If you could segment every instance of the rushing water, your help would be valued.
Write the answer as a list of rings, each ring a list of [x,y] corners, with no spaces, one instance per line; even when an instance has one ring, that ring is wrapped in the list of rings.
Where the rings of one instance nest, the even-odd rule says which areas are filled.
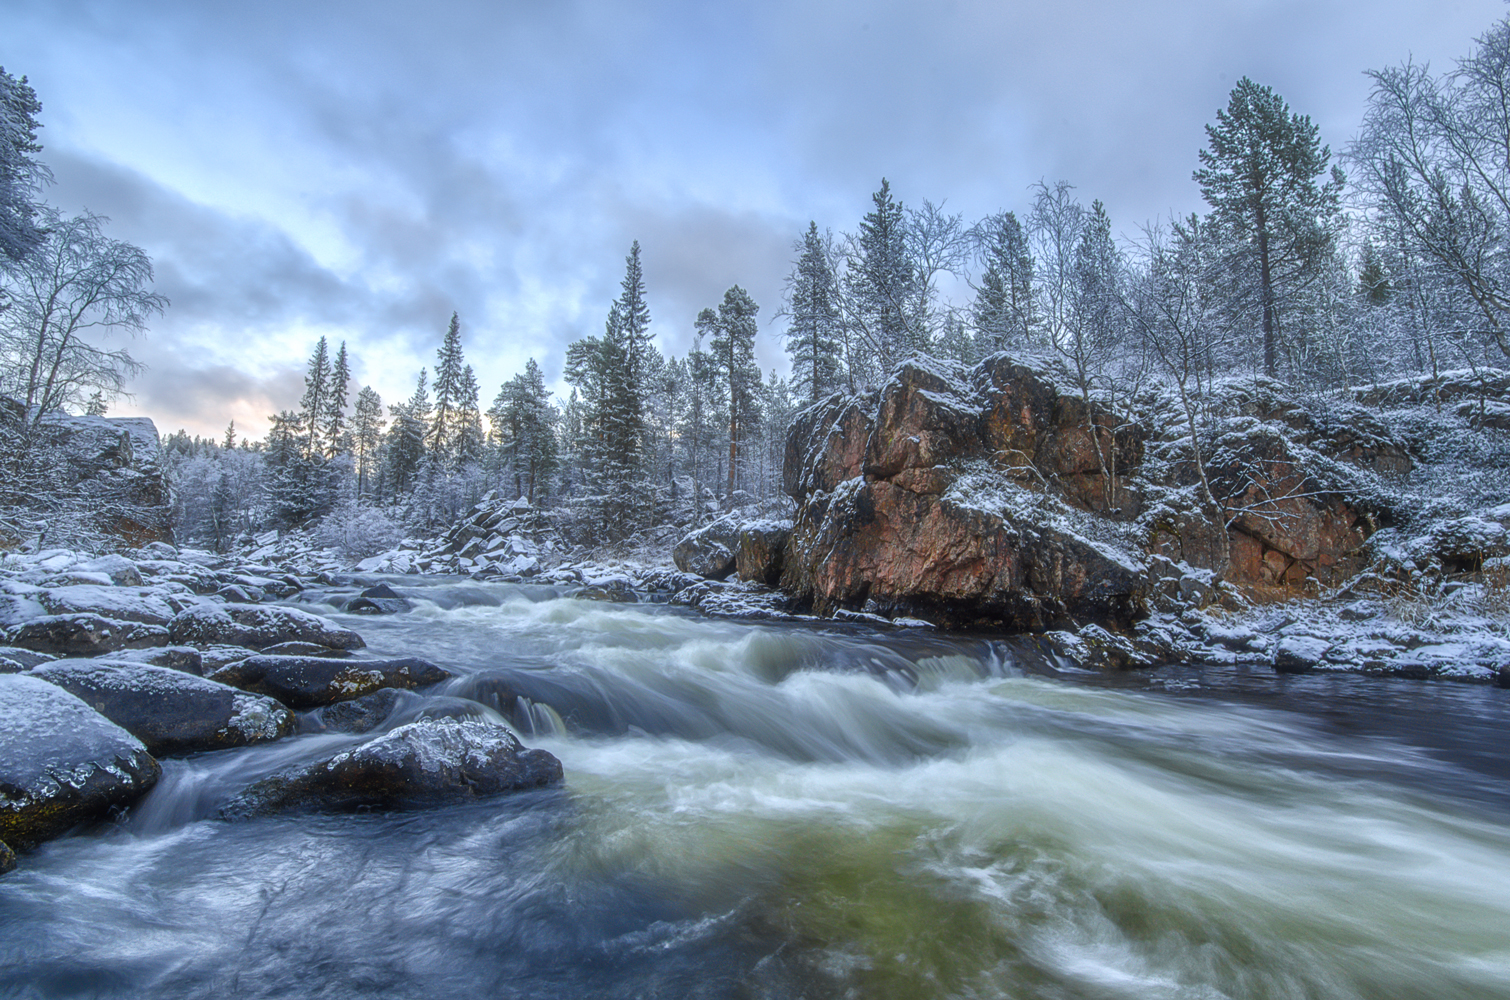
[[[421,599],[412,614],[353,620],[376,653],[426,655],[459,675],[440,690],[405,697],[390,726],[434,710],[491,716],[563,760],[564,787],[435,811],[217,822],[213,810],[245,783],[293,761],[326,755],[358,738],[314,733],[273,746],[166,761],[161,785],[120,822],[43,846],[0,882],[0,995],[34,997],[533,997],[1510,998],[1510,691],[1347,677],[1277,678],[1265,669],[1170,669],[1112,678],[1055,671],[1030,641],[715,621],[666,609],[577,602],[542,589],[446,582],[415,589],[410,577],[392,582]]]

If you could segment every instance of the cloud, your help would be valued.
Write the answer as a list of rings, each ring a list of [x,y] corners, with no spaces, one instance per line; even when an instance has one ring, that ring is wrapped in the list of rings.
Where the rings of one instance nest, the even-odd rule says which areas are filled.
[[[656,332],[669,351],[685,350],[695,312],[737,281],[762,304],[764,367],[781,362],[775,316],[794,240],[813,218],[822,229],[854,230],[883,175],[903,202],[943,201],[969,219],[1028,204],[1032,182],[1069,179],[1083,199],[1104,198],[1121,233],[1153,217],[1202,208],[1190,174],[1208,122],[1241,74],[1274,86],[1340,150],[1360,116],[1367,86],[1361,71],[1408,55],[1447,63],[1503,12],[1494,0],[1442,5],[1348,0],[1175,0],[1155,6],[1076,0],[1051,6],[962,0],[920,6],[900,0],[776,0],[758,5],[570,0],[548,3],[454,0],[418,7],[392,0],[224,5],[185,0],[101,4],[78,0],[17,0],[7,8],[7,68],[31,75],[41,97],[56,201],[112,215],[112,234],[148,248],[173,307],[153,330],[150,351],[180,380],[203,370],[217,391],[172,405],[207,431],[225,424],[218,406],[291,406],[299,394],[296,373],[319,335],[349,341],[359,376],[391,400],[407,395],[456,309],[485,394],[535,356],[554,378],[568,340],[599,332],[632,239],[641,240]],[[245,373],[248,383],[215,382],[219,365]]]

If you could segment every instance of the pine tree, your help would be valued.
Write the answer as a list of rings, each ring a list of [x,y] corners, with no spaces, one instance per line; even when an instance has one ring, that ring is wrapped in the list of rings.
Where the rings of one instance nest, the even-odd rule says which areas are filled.
[[[744,289],[736,285],[727,290],[718,311],[710,348],[718,376],[728,395],[728,492],[731,497],[737,487],[741,444],[758,423],[760,412],[761,373],[754,355],[754,342],[758,329],[756,319],[759,307]]]
[[[484,440],[479,403],[480,390],[472,366],[467,364],[463,369],[458,385],[455,418],[453,466],[458,469],[480,462],[483,456]]]
[[[226,451],[229,451],[235,448],[237,439],[234,421],[233,418],[228,424],[223,438],[221,448]]]
[[[786,347],[791,359],[793,382],[803,400],[813,402],[826,397],[839,387],[839,363],[837,282],[815,223],[811,221],[809,229],[798,246],[800,253],[787,282],[789,324],[786,339]]]
[[[85,415],[102,417],[106,415],[108,407],[104,394],[102,390],[96,390],[90,397],[85,411]]]
[[[329,387],[321,419],[326,456],[332,458],[350,448],[344,439],[346,434],[345,411],[347,404],[350,373],[346,344],[342,341],[331,372]]]
[[[393,498],[398,499],[413,490],[418,479],[420,468],[427,456],[426,443],[430,433],[431,406],[428,393],[426,369],[421,368],[415,392],[407,402],[390,407],[391,422],[387,434],[384,477]]]
[[[429,445],[430,450],[442,463],[455,464],[458,429],[457,418],[465,363],[461,343],[458,314],[453,312],[442,346],[437,350],[437,367],[435,381],[435,410]]]
[[[1034,264],[1026,233],[1014,213],[1009,211],[991,219],[985,227],[984,268],[972,312],[979,352],[982,356],[1015,347],[1025,347],[1031,342],[1035,318],[1033,286]]]
[[[892,199],[888,181],[883,177],[881,188],[873,194],[874,209],[862,219],[848,279],[865,334],[883,371],[888,370],[907,355],[927,348],[928,333],[919,323],[919,291],[916,270],[908,252],[906,215],[903,205]]]
[[[1277,374],[1282,314],[1297,290],[1311,279],[1314,267],[1332,253],[1340,214],[1340,194],[1345,178],[1335,166],[1326,184],[1317,184],[1317,178],[1326,173],[1331,151],[1319,142],[1318,129],[1307,116],[1292,113],[1283,98],[1244,76],[1231,91],[1227,109],[1217,111],[1217,122],[1206,126],[1209,147],[1198,152],[1202,166],[1193,173],[1217,223],[1230,235],[1232,249],[1248,266],[1230,268],[1230,273],[1250,273],[1262,318],[1264,372],[1271,376]]]
[[[532,504],[548,491],[548,485],[559,464],[555,432],[557,416],[538,364],[531,358],[527,362],[524,372],[504,383],[489,413],[503,455],[514,478],[516,495],[524,497]]]
[[[378,393],[369,386],[361,388],[356,398],[352,429],[353,435],[353,448],[357,477],[357,496],[366,496],[369,477],[377,460],[385,423],[381,399]]]
[[[304,395],[301,399],[299,417],[305,435],[303,447],[304,454],[313,455],[319,452],[318,437],[321,424],[327,409],[331,378],[331,371],[327,340],[323,335],[319,340],[307,366]]]

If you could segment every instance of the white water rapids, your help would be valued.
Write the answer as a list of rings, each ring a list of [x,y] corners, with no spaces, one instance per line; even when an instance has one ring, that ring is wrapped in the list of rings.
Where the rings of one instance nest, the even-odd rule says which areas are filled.
[[[294,816],[232,824],[211,818],[216,806],[249,781],[291,761],[326,755],[359,737],[308,734],[274,746],[165,761],[162,784],[123,820],[43,846],[0,882],[0,995],[22,997],[551,997],[1510,998],[1510,788],[1506,788],[1510,690],[1359,678],[1276,678],[1265,668],[1212,671],[1172,668],[1124,679],[1055,674],[1029,641],[709,620],[661,608],[596,604],[527,588],[391,580],[420,601],[412,614],[350,620],[377,653],[424,655],[459,675],[439,689],[407,697],[390,726],[427,710],[466,711],[505,722],[564,762],[565,786],[460,808],[382,815]]]

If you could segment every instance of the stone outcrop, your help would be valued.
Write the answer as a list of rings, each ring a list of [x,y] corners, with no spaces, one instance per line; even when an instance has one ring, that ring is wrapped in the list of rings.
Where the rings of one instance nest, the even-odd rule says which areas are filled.
[[[740,532],[740,525],[733,516],[725,516],[689,533],[676,544],[672,552],[673,561],[679,571],[710,579],[723,580],[735,571]]]
[[[776,521],[766,520],[743,525],[739,531],[735,563],[738,577],[742,580],[773,585],[779,582],[783,566],[785,549],[791,535],[792,523],[788,521]]]
[[[0,840],[23,850],[60,835],[76,825],[104,817],[114,808],[129,805],[153,787],[162,769],[139,740],[60,687],[26,674],[0,674]]]
[[[98,529],[135,546],[172,539],[169,483],[161,466],[159,437],[152,419],[141,417],[118,418],[68,415],[60,412],[44,415],[38,430],[40,445],[51,460],[53,485],[59,495],[75,497],[91,513]],[[15,413],[8,407],[0,419],[15,419]]]
[[[782,559],[780,587],[821,615],[849,609],[921,617],[942,624],[1041,630],[1091,622],[1125,627],[1149,611],[1199,607],[1215,600],[1224,581],[1255,599],[1280,599],[1341,585],[1369,561],[1365,541],[1392,517],[1378,477],[1410,471],[1411,450],[1375,417],[1348,401],[1313,411],[1286,397],[1282,386],[1258,378],[1219,388],[1215,440],[1204,460],[1214,502],[1203,501],[1184,418],[1170,419],[1168,399],[1140,400],[1143,422],[1084,400],[1045,371],[999,354],[972,368],[936,361],[906,363],[879,389],[852,397],[836,395],[799,414],[787,436],[783,486],[799,507]],[[1143,448],[1150,438],[1159,442],[1160,460],[1146,467]],[[745,580],[764,580],[752,552]]]
[[[223,817],[232,820],[291,811],[348,811],[377,808],[410,808],[451,804],[558,783],[563,779],[560,761],[544,750],[524,748],[509,729],[483,722],[444,718],[424,719],[397,728],[327,760],[292,768],[254,784],[221,809]]]
[[[1040,629],[1065,621],[1099,620],[1124,625],[1143,613],[1146,583],[1137,545],[1109,543],[1138,502],[1136,487],[1127,474],[1141,463],[1143,432],[1134,424],[1061,390],[1042,373],[1000,354],[971,369],[939,362],[904,364],[879,390],[850,399],[834,397],[800,414],[787,438],[784,484],[800,506],[784,556],[781,587],[822,615],[844,609],[915,615],[945,624]],[[1134,539],[1130,525],[1121,534]]]

